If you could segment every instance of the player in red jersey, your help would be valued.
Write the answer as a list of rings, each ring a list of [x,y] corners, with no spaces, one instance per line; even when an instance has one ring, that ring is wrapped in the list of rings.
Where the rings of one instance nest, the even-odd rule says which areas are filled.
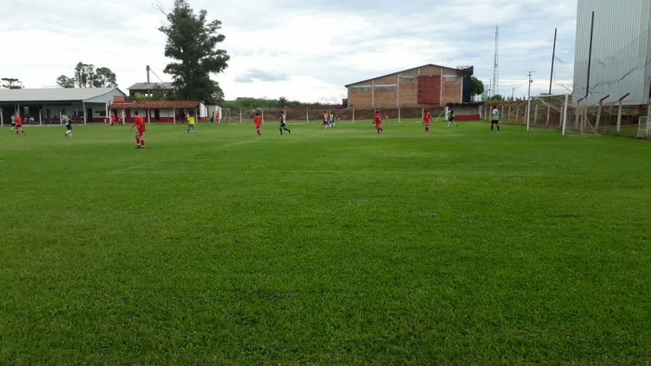
[[[22,132],[23,135],[26,135],[25,131],[23,130],[22,123],[22,119],[19,113],[17,112],[16,111],[15,120],[15,131],[18,136],[19,132]]]
[[[378,134],[382,132],[383,132],[383,129],[381,127],[382,120],[382,116],[379,112],[377,108],[373,116],[376,129]]]
[[[423,123],[425,126],[425,133],[429,133],[429,127],[430,125],[432,120],[432,116],[429,110],[425,110],[425,112],[423,116]]]
[[[145,128],[145,122],[143,117],[139,115],[139,111],[135,111],[135,114],[134,123],[130,130],[131,130],[135,127],[137,128],[137,132],[135,137],[137,144],[136,148],[138,149],[143,148],[144,150],[145,146],[145,142],[142,137],[146,129]]]
[[[262,122],[262,117],[261,117],[259,112],[256,112],[256,114],[254,118],[254,122],[257,135],[261,135],[260,127]]]

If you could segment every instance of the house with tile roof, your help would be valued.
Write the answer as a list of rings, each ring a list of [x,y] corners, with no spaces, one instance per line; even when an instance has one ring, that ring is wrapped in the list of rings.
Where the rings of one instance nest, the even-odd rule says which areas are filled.
[[[199,101],[126,101],[120,98],[118,98],[108,107],[111,111],[116,113],[116,115],[122,123],[129,123],[133,122],[136,111],[145,118],[146,123],[185,123],[187,114],[197,116],[197,120],[207,120],[211,114],[217,112],[221,115],[221,108],[217,106],[207,106]]]

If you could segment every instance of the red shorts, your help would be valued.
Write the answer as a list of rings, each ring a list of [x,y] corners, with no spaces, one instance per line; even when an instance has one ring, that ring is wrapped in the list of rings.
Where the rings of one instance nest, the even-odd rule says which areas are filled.
[[[144,129],[137,129],[137,136],[142,136],[145,131]]]
[[[260,129],[261,124],[255,124],[255,128],[258,129]]]

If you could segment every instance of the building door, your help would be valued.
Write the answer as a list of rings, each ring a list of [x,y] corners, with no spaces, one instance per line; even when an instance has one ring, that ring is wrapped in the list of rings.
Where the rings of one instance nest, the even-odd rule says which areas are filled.
[[[424,75],[418,77],[418,103],[422,105],[440,105],[441,101],[441,75]]]
[[[93,117],[92,108],[87,108],[86,113],[86,120],[87,122],[91,122],[93,121]]]

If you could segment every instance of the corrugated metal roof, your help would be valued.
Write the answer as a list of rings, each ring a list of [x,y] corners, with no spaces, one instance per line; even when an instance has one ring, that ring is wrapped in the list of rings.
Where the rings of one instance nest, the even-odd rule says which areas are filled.
[[[0,89],[0,102],[45,102],[78,101],[83,101],[101,96],[110,93],[115,90],[117,90],[124,95],[122,91],[117,88],[44,88],[42,89]]]
[[[432,64],[427,64],[421,66],[408,69],[388,74],[361,81],[355,82],[344,86],[348,87],[356,84],[369,82],[369,81],[382,78],[389,76],[397,75],[402,73],[406,73],[423,68],[428,67],[433,67],[446,69],[450,70],[454,70],[458,72],[464,72],[468,73],[472,75],[474,71],[474,66],[467,66],[462,69],[460,68],[455,68],[443,66]]]
[[[143,82],[141,83],[136,83],[129,87],[128,90],[152,90],[157,88],[166,89],[174,89],[173,83],[171,82],[149,83]]]

